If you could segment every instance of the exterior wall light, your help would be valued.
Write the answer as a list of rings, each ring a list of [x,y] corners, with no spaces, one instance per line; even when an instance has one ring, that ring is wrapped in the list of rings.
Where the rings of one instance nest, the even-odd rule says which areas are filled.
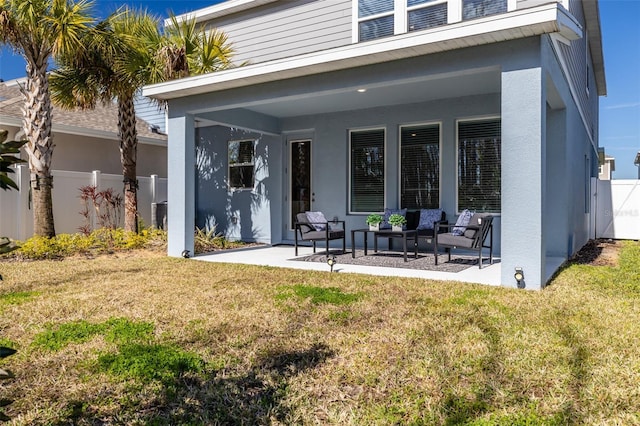
[[[327,263],[330,267],[330,272],[333,272],[334,265],[337,263],[335,255],[333,255],[327,259]]]
[[[368,90],[365,88],[360,88],[356,90],[358,91],[356,92],[360,93],[364,93]]]
[[[519,288],[524,288],[525,286],[523,269],[519,267],[515,267],[514,279],[516,280],[518,289]]]

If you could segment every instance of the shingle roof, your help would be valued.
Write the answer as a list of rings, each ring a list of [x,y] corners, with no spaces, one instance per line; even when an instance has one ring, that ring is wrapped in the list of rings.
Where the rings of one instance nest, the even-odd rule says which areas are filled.
[[[112,104],[104,106],[100,104],[94,110],[67,110],[54,106],[53,113],[53,131],[92,136],[98,136],[108,138],[117,138],[117,106]],[[0,83],[0,124],[21,126],[23,98],[18,87]],[[137,134],[140,142],[159,143],[167,142],[167,135],[152,132],[147,122],[138,117],[137,122]]]

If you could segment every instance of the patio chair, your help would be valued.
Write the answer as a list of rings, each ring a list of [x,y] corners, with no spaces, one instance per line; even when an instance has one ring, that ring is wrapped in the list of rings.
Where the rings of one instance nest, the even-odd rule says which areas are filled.
[[[435,223],[434,249],[435,265],[439,264],[438,263],[439,248],[444,248],[448,255],[448,261],[451,261],[451,249],[458,248],[468,250],[477,251],[479,267],[481,269],[483,264],[482,249],[488,247],[490,264],[493,264],[493,226],[492,224],[493,216],[489,214],[475,213],[464,230],[461,235],[451,232],[440,233],[440,228],[451,229],[457,226],[453,224],[444,225],[440,223]],[[489,236],[489,244],[485,246],[485,239]]]
[[[342,239],[342,252],[346,253],[346,242],[345,221],[337,220],[327,221],[322,214],[317,214],[311,221],[306,213],[298,213],[296,216],[295,231],[295,256],[298,256],[298,246],[299,240],[304,241],[311,241],[313,246],[313,252],[316,253],[316,241],[324,241],[326,249],[326,256],[329,257],[329,241],[333,240]]]

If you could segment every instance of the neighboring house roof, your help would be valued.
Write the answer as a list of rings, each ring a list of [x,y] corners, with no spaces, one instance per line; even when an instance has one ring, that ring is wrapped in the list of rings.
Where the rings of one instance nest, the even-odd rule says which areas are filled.
[[[286,79],[380,63],[474,46],[491,44],[499,40],[511,40],[551,33],[559,33],[569,40],[583,38],[583,29],[571,14],[557,3],[547,3],[539,6],[517,10],[483,19],[465,21],[451,24],[431,30],[404,34],[357,43],[320,51],[217,72],[148,86],[144,88],[142,95],[165,100],[191,95],[207,93]],[[246,6],[250,3],[254,5],[263,0],[231,0],[227,6],[233,4]],[[222,10],[223,4],[196,12],[202,14],[207,10]]]
[[[117,118],[117,105],[106,105],[98,104],[94,110],[67,110],[54,106],[53,117],[53,130],[57,132],[110,139],[118,139]],[[24,101],[17,82],[0,83],[0,125],[6,125],[22,127],[22,108]],[[142,143],[160,145],[166,145],[167,138],[165,134],[153,132],[147,122],[138,117],[137,122],[138,141]]]
[[[612,157],[607,155],[605,158],[605,163],[609,163],[610,165],[611,171],[615,171],[615,157]]]

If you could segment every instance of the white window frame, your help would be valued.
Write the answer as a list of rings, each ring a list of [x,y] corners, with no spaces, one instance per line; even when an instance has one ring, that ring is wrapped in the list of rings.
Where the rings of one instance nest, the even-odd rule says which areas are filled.
[[[387,178],[388,174],[387,171],[388,163],[387,159],[388,155],[387,150],[387,130],[386,126],[378,126],[374,127],[369,127],[349,129],[347,137],[348,161],[347,167],[348,183],[347,191],[348,195],[348,215],[367,215],[373,213],[380,213],[384,210],[377,211],[361,212],[356,212],[352,210],[352,197],[351,199],[352,179],[351,162],[352,158],[351,137],[352,133],[377,130],[382,130],[384,135],[383,147],[384,153],[383,182],[383,210],[387,203],[387,192],[386,188],[388,179]]]
[[[459,209],[459,181],[458,176],[459,154],[459,123],[466,122],[482,121],[493,120],[502,120],[501,115],[487,115],[483,116],[476,116],[472,117],[460,118],[455,120],[455,177],[455,203],[456,213],[460,215],[461,211]],[[492,215],[497,216],[501,216],[501,208],[499,212],[491,212]],[[502,135],[501,137],[501,151],[502,149]],[[502,163],[501,165],[501,171],[502,169]]]
[[[438,180],[439,186],[438,190],[439,198],[438,202],[439,206],[442,206],[442,190],[443,186],[442,182],[443,160],[442,152],[443,148],[443,140],[442,136],[443,128],[443,121],[428,121],[430,122],[407,123],[400,125],[398,129],[398,168],[399,172],[398,181],[398,207],[403,208],[401,204],[402,196],[402,129],[406,127],[416,127],[437,125],[439,128],[439,140],[438,147],[439,153],[438,157],[439,165],[439,176]]]
[[[362,22],[388,16],[394,16],[394,35],[396,35],[408,33],[408,12],[446,3],[447,5],[447,24],[461,21],[462,17],[461,0],[436,0],[413,6],[407,6],[409,0],[394,0],[394,9],[391,11],[369,16],[362,18],[359,17],[359,0],[352,0],[352,43],[359,43],[359,24]],[[368,41],[379,40],[379,39],[368,40]]]
[[[227,186],[230,191],[250,191],[254,190],[255,186],[255,163],[256,139],[240,139],[238,140],[229,140],[227,144]],[[253,151],[252,160],[250,163],[238,163],[232,165],[229,156],[229,148],[232,143],[244,143],[242,142],[252,143],[253,147]],[[252,178],[252,182],[251,187],[244,187],[232,186],[231,177],[231,169],[237,167],[247,167],[250,166],[253,168]]]

